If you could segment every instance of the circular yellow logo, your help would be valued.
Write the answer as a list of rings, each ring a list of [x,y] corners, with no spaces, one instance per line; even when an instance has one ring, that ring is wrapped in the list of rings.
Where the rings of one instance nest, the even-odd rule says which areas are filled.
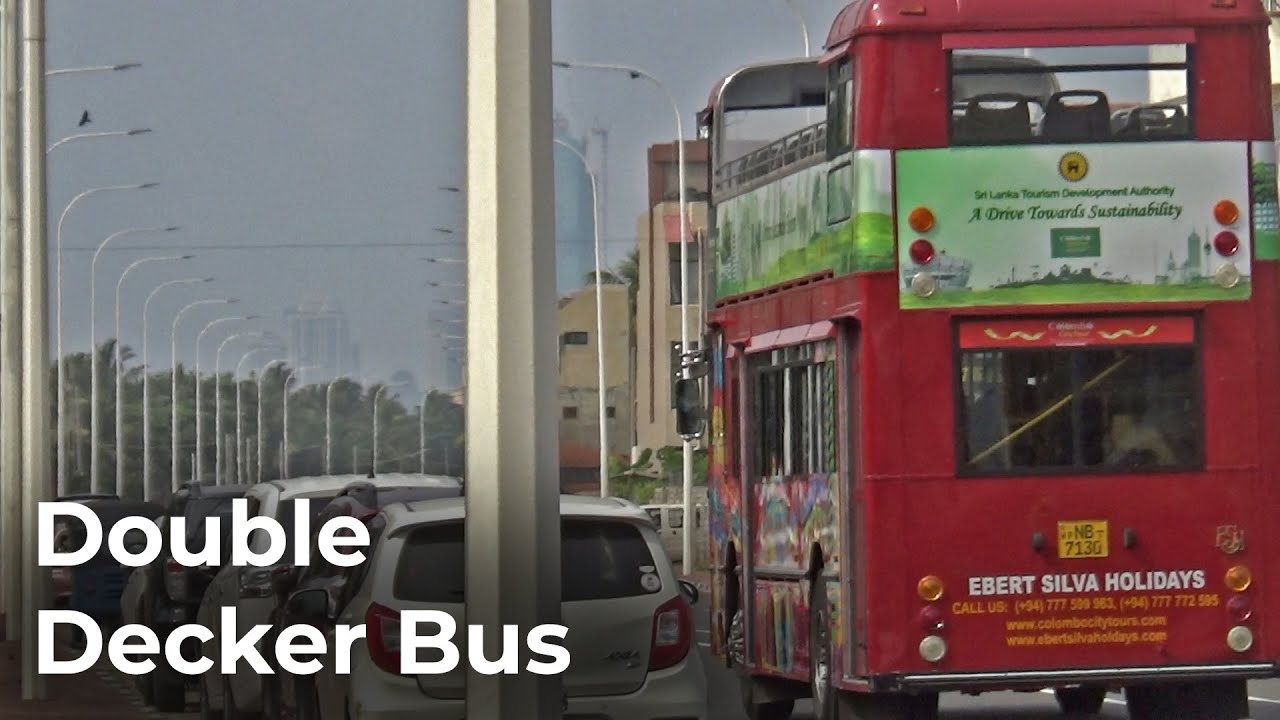
[[[1088,172],[1088,161],[1081,153],[1072,151],[1063,155],[1059,162],[1059,171],[1061,176],[1065,179],[1071,182],[1076,182],[1084,178]]]

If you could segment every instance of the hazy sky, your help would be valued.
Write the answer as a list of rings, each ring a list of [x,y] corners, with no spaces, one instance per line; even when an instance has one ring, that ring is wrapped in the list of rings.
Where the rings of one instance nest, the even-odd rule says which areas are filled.
[[[238,297],[235,307],[201,306],[183,316],[178,335],[180,362],[193,363],[195,334],[211,320],[227,315],[258,314],[264,319],[238,327],[281,331],[284,309],[307,299],[323,300],[348,312],[367,380],[380,380],[403,368],[429,384],[441,366],[426,331],[427,313],[447,309],[436,300],[452,297],[447,290],[423,286],[426,280],[459,282],[458,266],[423,263],[422,256],[462,257],[461,244],[431,228],[464,224],[462,197],[435,188],[461,182],[464,171],[464,0],[403,0],[256,2],[128,0],[52,0],[47,8],[48,69],[136,61],[144,67],[127,72],[55,77],[48,81],[48,143],[77,132],[152,128],[152,135],[68,142],[49,156],[50,243],[63,210],[76,193],[99,186],[159,182],[153,190],[97,193],[77,203],[63,224],[64,344],[69,352],[89,347],[89,273],[92,249],[110,233],[130,227],[179,224],[179,233],[121,236],[98,261],[98,341],[113,335],[114,289],[124,267],[143,256],[192,252],[199,257],[185,262],[147,263],[127,276],[123,297],[123,341],[140,353],[143,299],[159,283],[183,276],[216,276],[216,284],[166,289],[153,301],[149,337],[152,368],[168,366],[170,328],[175,310],[198,298]],[[638,65],[659,77],[678,97],[688,135],[694,133],[694,116],[718,78],[743,63],[803,54],[801,28],[783,0],[555,0],[555,48],[557,57]],[[674,120],[665,97],[647,84],[620,75],[557,70],[556,106],[580,136],[595,127],[608,128],[607,259],[615,262],[634,242],[636,217],[645,209],[645,149],[652,143],[674,140]],[[806,18],[815,54],[843,0],[794,0]],[[224,323],[206,335],[200,363],[212,370],[215,347],[238,326]],[[245,345],[236,343],[223,354],[224,369],[238,361]],[[85,108],[94,120],[85,129],[76,126]]]

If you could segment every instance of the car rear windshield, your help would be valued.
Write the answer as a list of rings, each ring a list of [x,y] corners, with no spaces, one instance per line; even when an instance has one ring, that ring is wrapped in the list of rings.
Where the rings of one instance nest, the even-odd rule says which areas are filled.
[[[286,546],[284,558],[292,557],[294,540],[295,514],[296,501],[304,499],[309,500],[309,530],[314,532],[316,520],[324,510],[337,496],[337,491],[331,494],[317,495],[298,495],[282,501],[279,508],[277,520],[285,532],[286,540]]]
[[[229,527],[227,520],[231,514],[233,501],[237,497],[228,495],[221,497],[210,497],[193,498],[187,502],[184,512],[188,538],[203,537],[203,528],[207,519],[211,517],[222,518],[219,522],[220,530],[224,530]]]
[[[643,578],[656,574],[655,563],[647,542],[638,527],[628,522],[578,519],[562,521],[562,602],[611,599],[646,595],[659,589],[650,584],[647,590]],[[459,522],[426,525],[411,531],[399,556],[393,588],[394,597],[404,601],[430,603],[461,603],[464,598],[464,579],[463,524]]]

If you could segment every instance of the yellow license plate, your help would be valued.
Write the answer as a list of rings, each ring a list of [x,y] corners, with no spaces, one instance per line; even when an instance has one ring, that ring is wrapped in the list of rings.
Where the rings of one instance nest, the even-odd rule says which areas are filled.
[[[1108,522],[1103,520],[1091,520],[1087,521],[1058,521],[1058,549],[1059,557],[1065,559],[1107,557],[1109,552],[1108,537]]]

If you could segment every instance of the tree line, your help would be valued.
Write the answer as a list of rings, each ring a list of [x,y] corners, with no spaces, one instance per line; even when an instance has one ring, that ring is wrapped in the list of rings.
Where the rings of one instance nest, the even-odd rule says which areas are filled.
[[[333,384],[330,404],[332,473],[401,472],[462,475],[464,464],[464,409],[445,394],[433,390],[413,400],[397,398],[392,388],[342,379]],[[285,476],[298,477],[325,474],[326,402],[328,382],[299,386],[300,373],[290,382],[288,448],[284,447],[284,383],[294,368],[278,362],[261,376],[262,410],[261,480],[268,481]],[[249,447],[237,447],[237,384],[230,370],[222,370],[217,377],[202,365],[200,393],[202,482],[214,484],[217,385],[221,385],[223,480],[252,482],[258,480],[258,376],[256,370],[240,381],[240,436]],[[135,355],[129,347],[121,345],[123,446],[116,448],[114,340],[98,346],[99,473],[102,484],[116,489],[116,453],[123,453],[124,489],[127,497],[143,497],[143,368],[128,365]],[[89,492],[90,479],[92,359],[87,351],[65,356],[67,493]],[[149,373],[151,487],[161,496],[171,487],[172,435],[171,413],[173,370]],[[196,450],[196,378],[192,369],[177,365],[178,466],[180,483],[194,480],[194,454]],[[373,398],[379,393],[377,467],[373,467]],[[56,371],[51,369],[50,380],[57,413]]]

